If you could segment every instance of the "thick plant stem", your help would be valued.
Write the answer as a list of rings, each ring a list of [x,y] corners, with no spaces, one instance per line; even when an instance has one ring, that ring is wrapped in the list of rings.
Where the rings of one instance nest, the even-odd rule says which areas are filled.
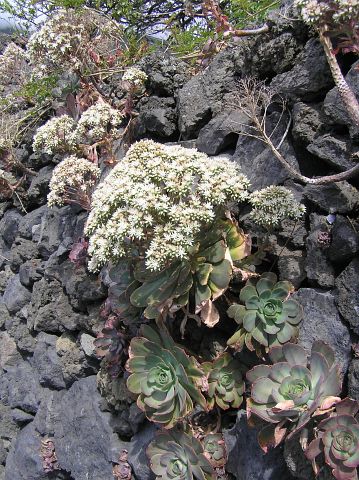
[[[349,86],[344,77],[338,64],[336,57],[333,52],[333,46],[330,37],[325,34],[328,29],[326,25],[319,30],[320,40],[323,46],[331,72],[335,83],[338,89],[339,94],[346,108],[348,114],[355,127],[359,128],[359,103],[355,95]]]

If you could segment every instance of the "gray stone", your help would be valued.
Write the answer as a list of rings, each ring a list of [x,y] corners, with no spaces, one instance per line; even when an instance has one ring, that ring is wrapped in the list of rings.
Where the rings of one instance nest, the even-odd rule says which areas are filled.
[[[314,341],[319,340],[323,341],[333,348],[339,367],[342,377],[346,374],[349,365],[351,354],[351,342],[349,330],[342,320],[336,307],[334,295],[327,291],[314,289],[302,288],[292,296],[302,305],[304,313],[303,320],[299,326],[299,331],[298,344],[303,347],[309,352]]]
[[[14,276],[14,272],[11,269],[9,265],[6,265],[2,271],[0,273],[0,294],[4,293],[6,286],[9,280]]]
[[[128,462],[131,466],[135,476],[136,480],[154,480],[155,478],[149,467],[149,463],[146,454],[146,450],[149,444],[152,440],[157,430],[156,426],[152,423],[146,422],[145,426],[137,433],[132,438],[128,450]]]
[[[308,145],[307,150],[321,159],[337,170],[342,171],[354,167],[357,162],[350,159],[350,147],[346,139],[333,136],[329,134],[325,134],[315,139]]]
[[[359,358],[354,358],[351,362],[349,369],[348,376],[348,395],[349,397],[359,401]]]
[[[6,322],[10,320],[10,315],[8,310],[6,306],[3,302],[0,302],[0,328],[2,328]]]
[[[235,90],[235,76],[233,58],[233,54],[229,49],[217,55],[203,72],[190,79],[178,93],[178,102],[179,128],[183,138],[188,139],[195,138],[202,127],[215,115],[219,113],[223,108],[223,101],[225,94]]]
[[[329,91],[324,101],[324,111],[333,123],[338,123],[344,125],[351,124],[348,114],[344,105],[339,95],[337,86],[333,88],[333,89]],[[352,65],[352,66],[345,78],[352,90],[356,95],[359,101],[359,84],[358,73],[357,69],[359,65],[359,61],[358,61]]]
[[[92,336],[86,333],[82,333],[80,336],[80,341],[81,347],[87,357],[97,358],[96,355],[96,348],[94,344],[95,337]]]
[[[305,267],[305,258],[303,250],[292,250],[284,249],[279,257],[277,262],[279,273],[279,280],[287,280],[291,282],[297,290],[301,284],[306,277]]]
[[[36,176],[32,180],[30,186],[27,193],[27,200],[31,206],[41,206],[46,204],[47,200],[47,195],[49,192],[49,183],[51,179],[53,170],[53,165],[49,165],[44,167],[40,169]]]
[[[295,100],[299,99],[304,100],[311,100],[323,91],[332,87],[334,83],[330,71],[321,43],[318,39],[311,38],[307,43],[302,51],[296,59],[294,68],[287,72],[277,75],[271,82],[270,87],[282,95]]]
[[[3,332],[0,332],[0,368],[5,370],[9,367],[15,366],[21,359],[21,355],[17,350],[15,341],[11,338],[7,331]]]
[[[247,125],[248,119],[244,114],[238,111],[226,111],[221,113],[215,117],[204,127],[200,131],[196,143],[198,150],[209,155],[216,155],[224,150],[229,146],[233,146],[237,143],[238,133],[236,133],[244,130],[244,125]]]
[[[19,277],[20,281],[25,287],[30,288],[34,285],[33,284],[41,279],[43,275],[45,266],[43,260],[35,258],[27,261],[20,266],[19,271]]]
[[[57,354],[60,358],[60,362],[62,371],[63,378],[67,386],[68,386],[77,380],[93,373],[93,369],[89,364],[84,353],[77,343],[76,338],[68,332],[61,335],[56,342],[56,350]]]
[[[290,174],[262,141],[246,136],[239,136],[235,153],[234,152],[233,159],[240,167],[242,172],[249,178],[252,190],[258,190],[270,185],[278,185],[290,178]],[[293,148],[286,138],[281,147],[281,153],[286,159],[295,169],[299,170],[298,164]],[[275,145],[280,142],[287,125],[286,118],[283,118],[273,134],[272,139]],[[266,118],[267,131],[271,133],[280,119],[279,113],[275,112]]]
[[[27,326],[27,307],[25,307],[15,315],[13,315],[6,320],[5,326],[7,331],[15,341],[18,348],[21,352],[29,353],[32,354],[35,348],[36,344],[36,339],[31,334]]]
[[[32,239],[33,234],[36,226],[42,225],[41,224],[42,219],[48,210],[48,207],[44,205],[28,213],[20,219],[19,226],[18,235],[24,238],[28,239]]]
[[[96,387],[96,377],[92,376],[78,381],[65,393],[60,404],[56,407],[56,415],[54,419],[54,442],[59,464],[64,470],[68,471],[75,480],[112,480],[112,462],[117,462],[120,451],[128,448],[129,444],[119,440],[118,436],[113,433],[112,425],[116,423],[116,418],[111,414],[100,410],[101,398]]]
[[[31,423],[25,426],[18,435],[15,442],[14,442],[7,458],[5,469],[5,480],[46,480],[50,477],[44,472],[42,460],[40,453],[41,445],[41,437],[36,431],[34,425]]]
[[[36,413],[40,404],[40,403],[46,394],[46,390],[42,389],[39,381],[39,377],[37,373],[28,362],[23,361],[16,366],[7,368],[7,371],[1,375],[0,396],[1,401],[12,408],[18,408],[29,413]]]
[[[293,119],[293,123],[292,134],[294,139],[303,143],[306,145],[312,142],[318,133],[322,129],[323,125],[321,118],[320,110],[317,105],[308,105],[302,102],[298,102],[294,104],[292,112]]]
[[[31,422],[32,420],[33,422],[34,416],[22,410],[16,408],[11,410],[11,412],[13,420],[18,424],[22,424],[21,425]]]
[[[30,314],[28,326],[38,331],[55,332],[61,332],[66,330],[76,330],[79,322],[79,314],[74,312],[69,302],[68,297],[64,294],[62,285],[56,280],[43,278],[34,284],[31,300]]]
[[[290,480],[291,478],[286,466],[283,456],[283,446],[272,449],[266,454],[260,448],[257,437],[258,433],[257,429],[249,427],[245,410],[239,410],[235,426],[229,430],[224,430],[224,437],[227,449],[228,459],[226,466],[226,470],[235,476],[236,480],[272,480],[276,479],[285,480]]]
[[[136,136],[143,136],[147,133],[153,134],[157,137],[170,137],[177,130],[175,106],[175,100],[172,98],[162,98],[154,96],[150,97],[144,97],[138,107],[139,111],[139,115],[136,121]]]
[[[0,442],[3,448],[6,450],[10,449],[11,442],[16,436],[19,430],[19,427],[14,420],[12,416],[12,411],[10,406],[5,405],[0,401]]]
[[[40,384],[46,387],[57,389],[61,389],[66,387],[62,371],[62,364],[60,358],[57,354],[56,349],[57,336],[48,334],[41,331],[37,337],[37,342],[32,359],[30,361],[32,365],[38,372]]]
[[[314,213],[310,215],[310,231],[306,241],[306,249],[307,255],[305,264],[305,268],[309,282],[313,285],[322,287],[329,288],[334,286],[335,276],[334,268],[328,258],[328,248],[321,244],[319,240],[323,232],[329,234],[329,227],[326,221],[326,217]]]
[[[184,83],[189,75],[187,72],[189,66],[182,61],[166,52],[156,51],[156,52],[143,58],[139,63],[139,67],[146,72],[148,79],[146,83],[147,90],[152,92],[161,97],[172,97]]]
[[[16,237],[19,225],[22,215],[16,210],[9,210],[5,212],[3,217],[0,221],[0,229],[1,235],[4,241],[6,246],[10,248]]]
[[[331,244],[328,250],[328,256],[331,261],[335,263],[342,263],[347,262],[353,258],[359,251],[359,234],[352,223],[347,218],[337,214],[331,233],[332,233],[332,239]]]
[[[324,185],[307,185],[304,190],[304,195],[307,200],[311,202],[314,206],[327,213],[339,213],[346,214],[359,207],[359,194],[358,190],[346,181],[341,181],[335,183]]]
[[[17,312],[28,303],[30,302],[31,298],[31,292],[21,284],[18,274],[10,278],[3,295],[3,302],[6,306],[9,312],[13,314]]]
[[[356,334],[359,334],[359,284],[358,280],[359,276],[359,258],[354,258],[347,267],[337,278],[335,283],[337,290],[337,296],[336,294],[338,308],[341,314]]]
[[[38,247],[33,241],[19,237],[17,237],[11,248],[9,255],[9,260],[10,260],[13,271],[18,272],[21,265],[30,259],[35,258],[39,256],[38,251]]]

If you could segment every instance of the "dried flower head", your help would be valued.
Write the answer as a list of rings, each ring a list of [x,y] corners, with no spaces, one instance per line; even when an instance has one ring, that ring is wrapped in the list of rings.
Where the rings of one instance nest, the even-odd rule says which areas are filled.
[[[103,101],[98,101],[97,103],[89,107],[81,116],[78,122],[75,134],[77,141],[84,143],[90,143],[98,141],[104,138],[107,134],[111,134],[120,124],[122,122],[123,116],[120,111],[113,108],[107,103]]]
[[[70,116],[66,115],[63,115],[59,117],[54,117],[47,121],[45,124],[38,128],[33,141],[33,152],[50,154],[72,152],[76,146],[75,129],[76,124]]]
[[[93,198],[92,209],[86,225],[86,233],[90,238],[89,253],[92,257],[91,268],[95,269],[109,261],[116,261],[136,251],[146,257],[146,267],[151,270],[159,270],[175,260],[187,258],[189,250],[195,244],[195,239],[203,228],[210,225],[231,203],[245,200],[248,195],[247,189],[249,185],[248,179],[240,173],[236,165],[228,160],[217,161],[194,149],[188,149],[178,146],[166,146],[145,139],[133,145],[125,157],[96,189]]]
[[[298,220],[305,212],[305,207],[295,200],[295,198],[292,192],[286,188],[281,186],[269,186],[261,190],[252,193],[249,200],[253,207],[254,207],[251,213],[251,217],[255,223],[266,228],[278,228],[283,220],[288,219]]]
[[[94,187],[100,175],[100,169],[89,161],[85,159],[74,156],[69,156],[63,160],[60,164],[55,167],[50,183],[50,192],[48,196],[48,204],[51,208],[56,205],[61,206],[67,204],[76,204],[87,210],[90,208],[91,195]]]

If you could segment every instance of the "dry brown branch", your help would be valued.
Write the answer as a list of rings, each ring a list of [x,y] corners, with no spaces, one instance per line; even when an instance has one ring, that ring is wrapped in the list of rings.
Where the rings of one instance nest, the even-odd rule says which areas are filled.
[[[331,175],[314,178],[304,176],[291,165],[279,151],[289,131],[291,120],[290,118],[285,131],[277,147],[273,142],[272,137],[274,132],[278,127],[284,113],[285,108],[285,102],[277,94],[267,87],[263,83],[253,79],[244,79],[239,82],[238,88],[238,93],[235,98],[234,103],[231,102],[230,106],[242,112],[248,119],[248,124],[239,124],[242,130],[236,133],[240,135],[249,136],[258,139],[267,145],[278,160],[290,174],[294,178],[300,182],[306,184],[319,185],[346,180],[353,177],[359,173],[359,154],[354,154],[358,160],[358,164],[346,171]],[[268,110],[271,105],[279,105],[281,110],[278,121],[270,133],[267,132],[266,119]]]

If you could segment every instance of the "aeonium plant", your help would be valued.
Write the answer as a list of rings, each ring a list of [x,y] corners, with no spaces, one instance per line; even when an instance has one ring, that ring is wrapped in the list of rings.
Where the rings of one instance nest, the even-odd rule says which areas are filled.
[[[357,469],[359,465],[359,424],[357,416],[359,409],[359,402],[348,398],[347,398],[335,404],[335,412],[328,418],[321,421],[315,430],[316,438],[309,445],[305,452],[308,459],[312,461],[315,473],[317,474],[319,470],[316,459],[319,455],[324,454],[325,463],[329,465],[332,470],[333,476],[338,480],[358,480]]]
[[[277,446],[281,441],[299,431],[308,423],[313,415],[319,415],[326,412],[333,403],[340,400],[341,384],[333,350],[321,340],[313,343],[310,355],[299,345],[289,343],[279,347],[273,347],[268,354],[274,365],[258,365],[247,373],[247,378],[251,383],[251,395],[247,402],[247,416],[255,415],[269,424],[260,431],[259,442],[265,452],[269,446]]]
[[[287,281],[277,282],[277,276],[272,272],[265,272],[258,278],[252,278],[248,280],[245,287],[241,289],[239,299],[241,304],[234,303],[228,310],[229,317],[234,318],[239,327],[232,337],[228,340],[227,344],[240,352],[245,344],[250,351],[255,350],[260,357],[263,351],[267,351],[274,346],[279,346],[294,340],[298,334],[298,325],[302,319],[303,313],[302,308],[298,302],[289,296],[294,290],[293,285]]]
[[[193,401],[206,409],[206,401],[200,390],[205,388],[205,378],[204,373],[194,358],[187,355],[183,349],[177,346],[169,334],[163,330],[157,331],[143,324],[141,332],[142,336],[133,338],[130,344],[129,357],[127,368],[130,373],[127,383],[128,390],[137,395],[137,405],[146,415],[149,420],[161,424],[166,428],[171,428],[181,419],[191,412],[194,408]]]

